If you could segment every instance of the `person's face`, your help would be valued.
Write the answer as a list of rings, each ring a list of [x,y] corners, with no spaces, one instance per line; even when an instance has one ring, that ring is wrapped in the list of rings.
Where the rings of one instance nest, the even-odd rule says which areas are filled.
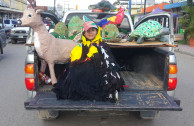
[[[88,32],[84,32],[84,36],[89,40],[93,40],[97,34],[97,29],[95,28],[91,28],[86,31]]]

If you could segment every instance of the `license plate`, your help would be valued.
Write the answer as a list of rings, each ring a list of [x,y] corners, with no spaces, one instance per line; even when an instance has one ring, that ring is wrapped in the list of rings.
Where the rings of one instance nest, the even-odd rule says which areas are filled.
[[[23,38],[23,36],[19,36],[19,38]]]

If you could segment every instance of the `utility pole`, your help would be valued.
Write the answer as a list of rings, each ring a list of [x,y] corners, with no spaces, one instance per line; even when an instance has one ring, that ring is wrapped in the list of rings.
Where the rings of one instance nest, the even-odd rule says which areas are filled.
[[[144,14],[145,16],[146,8],[146,0],[144,0]]]
[[[55,6],[56,4],[56,0],[54,0],[54,14],[56,10]]]
[[[133,0],[129,0],[129,15],[131,15],[131,1]]]
[[[188,6],[192,6],[192,0],[187,0],[187,4]]]

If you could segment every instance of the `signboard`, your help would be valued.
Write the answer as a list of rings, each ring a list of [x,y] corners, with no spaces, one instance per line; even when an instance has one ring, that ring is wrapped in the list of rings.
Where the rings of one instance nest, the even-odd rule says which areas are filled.
[[[54,6],[54,0],[49,0],[49,3],[48,0],[36,0],[36,5],[39,6]]]
[[[138,13],[142,13],[142,9],[138,9],[137,12]]]

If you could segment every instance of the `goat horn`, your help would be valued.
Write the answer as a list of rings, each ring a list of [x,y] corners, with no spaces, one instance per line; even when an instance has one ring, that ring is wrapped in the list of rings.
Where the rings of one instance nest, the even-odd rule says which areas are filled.
[[[36,0],[28,0],[28,1],[33,9],[37,8],[36,7]]]

